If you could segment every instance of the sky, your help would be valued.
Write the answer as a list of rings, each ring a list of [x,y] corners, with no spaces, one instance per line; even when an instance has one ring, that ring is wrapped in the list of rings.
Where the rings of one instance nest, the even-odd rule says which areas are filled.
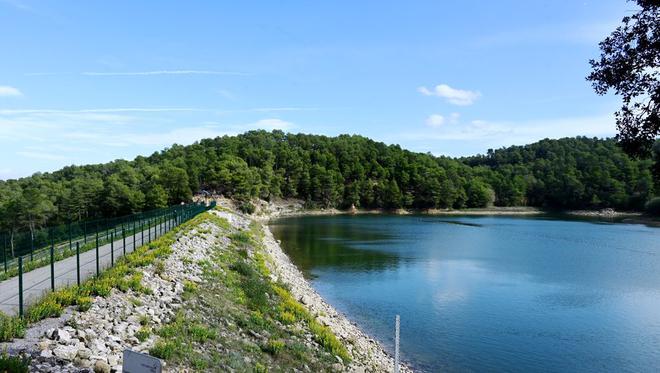
[[[414,151],[453,156],[484,153],[489,149],[569,136],[609,137],[615,134],[613,113],[621,104],[614,95],[597,96],[585,78],[590,69],[588,59],[599,57],[598,43],[636,8],[623,0],[381,1],[75,1],[0,0],[0,179],[17,178],[74,164],[98,163],[147,155],[176,143],[186,145],[203,138],[237,134],[256,129],[329,135],[358,134]]]

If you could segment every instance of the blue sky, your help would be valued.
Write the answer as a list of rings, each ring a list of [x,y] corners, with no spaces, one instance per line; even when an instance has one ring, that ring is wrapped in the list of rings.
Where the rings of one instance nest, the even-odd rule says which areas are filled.
[[[598,44],[635,6],[622,0],[576,1],[343,1],[321,2],[297,1],[111,1],[52,1],[0,0],[0,180],[56,169],[69,164],[95,163],[150,154],[174,143],[188,144],[198,139],[259,128],[331,135],[359,134],[417,151],[454,156],[484,153],[487,149],[567,136],[612,136],[615,132],[612,114],[620,105],[616,96],[596,96],[584,78],[589,72],[588,58],[598,57]]]

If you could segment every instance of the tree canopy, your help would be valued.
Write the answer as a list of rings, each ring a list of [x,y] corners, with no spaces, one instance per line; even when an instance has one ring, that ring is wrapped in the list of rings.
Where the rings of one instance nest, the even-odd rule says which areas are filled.
[[[310,206],[347,208],[353,205],[364,208],[456,208],[496,206],[533,206],[567,209],[611,207],[621,209],[641,209],[659,187],[651,172],[659,166],[651,158],[635,159],[628,156],[611,139],[603,140],[582,137],[542,141],[529,145],[490,150],[484,155],[457,159],[407,151],[396,145],[386,145],[361,136],[342,135],[335,137],[300,134],[286,134],[281,131],[252,131],[241,135],[205,139],[188,146],[175,145],[146,157],[141,156],[132,161],[119,160],[104,164],[66,167],[60,170],[15,180],[0,181],[0,230],[7,232],[32,230],[41,226],[95,218],[117,216],[189,201],[195,193],[205,190],[243,201],[255,198],[269,199],[275,197],[304,199]],[[656,145],[656,160],[660,162],[660,145]]]
[[[641,9],[631,16],[624,17],[621,25],[599,44],[601,52],[600,60],[589,60],[593,70],[587,79],[591,81],[597,94],[604,94],[611,90],[622,97],[623,107],[615,114],[618,132],[617,138],[625,150],[632,155],[647,155],[656,139],[660,134],[660,0],[635,0]]]

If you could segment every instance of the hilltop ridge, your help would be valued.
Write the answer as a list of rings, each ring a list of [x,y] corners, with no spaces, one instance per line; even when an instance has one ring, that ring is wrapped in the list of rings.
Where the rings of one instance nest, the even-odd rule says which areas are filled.
[[[17,180],[0,181],[0,228],[9,234],[34,228],[102,217],[118,216],[190,201],[194,193],[208,192],[242,201],[241,208],[248,213],[253,208],[250,199],[296,198],[304,201],[308,207],[336,208],[431,209],[456,209],[495,206],[525,206],[562,209],[592,209],[643,210],[644,204],[660,191],[660,181],[653,178],[653,171],[660,163],[660,153],[653,159],[632,159],[620,150],[614,141],[582,137],[540,141],[533,144],[489,151],[484,155],[457,159],[413,152],[358,136],[341,135],[336,137],[285,133],[281,131],[251,131],[240,135],[205,139],[188,146],[175,145],[146,157],[141,156],[132,161],[119,160],[103,164],[66,167],[56,172],[39,174]]]

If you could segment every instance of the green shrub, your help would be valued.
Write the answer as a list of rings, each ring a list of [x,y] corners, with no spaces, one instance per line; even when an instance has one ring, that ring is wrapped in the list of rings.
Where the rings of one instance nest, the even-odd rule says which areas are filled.
[[[138,307],[143,305],[143,302],[139,298],[133,297],[130,300],[130,301],[134,306]]]
[[[660,197],[655,197],[651,199],[645,204],[645,208],[647,212],[651,215],[656,216],[660,216]]]
[[[165,262],[162,260],[156,260],[154,264],[154,270],[155,274],[159,275],[159,276],[164,273],[165,269]]]
[[[143,275],[140,273],[136,273],[131,276],[127,281],[128,283],[128,287],[131,289],[135,292],[146,294],[149,294],[153,291],[149,288],[145,287],[142,285],[142,281]]]
[[[242,275],[247,276],[252,276],[254,275],[254,271],[252,267],[245,261],[241,260],[239,260],[231,266],[231,269],[237,272]]]
[[[142,327],[135,333],[135,337],[141,342],[144,342],[151,334],[151,330],[147,327]]]
[[[90,281],[83,285],[84,290],[88,292],[91,296],[98,296],[105,297],[109,296],[114,285],[117,285],[117,282],[112,282],[109,277],[101,277]]]
[[[82,296],[77,298],[76,303],[78,305],[78,309],[79,311],[84,312],[90,309],[93,302],[93,298],[85,296]]]
[[[286,324],[292,324],[296,322],[296,318],[294,314],[290,312],[286,311],[281,311],[278,315],[279,320],[283,323]]]
[[[243,291],[248,299],[248,306],[253,310],[259,310],[265,312],[267,312],[269,308],[267,293],[269,293],[271,289],[268,283],[258,276],[254,275],[254,276],[245,277],[240,284]]]
[[[4,351],[0,356],[0,372],[7,373],[25,373],[29,372],[29,366],[31,360],[29,356],[10,356]]]
[[[49,297],[38,303],[33,306],[29,307],[26,314],[26,318],[28,322],[35,322],[47,318],[60,316],[64,308],[54,300],[53,297]]]
[[[183,289],[185,293],[193,293],[197,291],[198,285],[197,284],[193,282],[188,280],[184,280]]]
[[[159,358],[166,360],[171,358],[177,350],[177,345],[173,342],[166,342],[159,340],[155,344],[149,351],[150,355]]]
[[[314,335],[314,339],[326,349],[334,355],[338,356],[343,359],[344,362],[350,361],[350,357],[347,351],[341,342],[339,341],[328,327],[322,325],[315,321],[310,321],[309,324],[310,329]]]
[[[239,203],[238,209],[242,212],[246,214],[252,214],[254,213],[256,209],[255,205],[248,201],[243,201]]]
[[[10,341],[16,337],[23,337],[25,333],[25,328],[26,326],[24,320],[17,317],[11,317],[4,314],[0,312],[0,342],[5,342]]]
[[[148,314],[144,314],[139,317],[139,321],[140,325],[144,326],[148,325],[151,321],[151,319]]]
[[[262,346],[262,351],[270,353],[274,355],[278,354],[285,346],[285,344],[282,340],[276,339],[269,339],[268,343],[264,346]]]
[[[192,339],[197,342],[202,343],[206,342],[208,340],[213,340],[217,338],[217,334],[214,330],[202,325],[198,324],[194,324],[189,327],[188,332]]]
[[[251,234],[247,231],[240,231],[229,235],[229,237],[233,243],[239,245],[248,245],[252,243],[252,238]]]
[[[76,286],[73,286],[68,288],[64,288],[51,294],[55,301],[63,306],[68,306],[77,304],[78,298],[80,297],[79,293],[80,289]]]
[[[157,332],[158,335],[164,338],[172,338],[176,336],[179,332],[179,330],[178,326],[174,323],[172,324],[166,325],[159,329]]]

